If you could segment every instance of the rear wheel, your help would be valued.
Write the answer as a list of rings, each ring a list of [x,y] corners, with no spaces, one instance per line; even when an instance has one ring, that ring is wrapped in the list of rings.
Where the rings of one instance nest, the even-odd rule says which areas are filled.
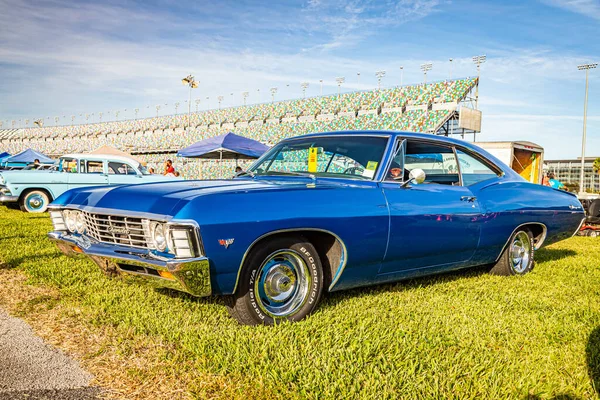
[[[243,267],[240,277],[238,290],[233,296],[229,308],[230,314],[242,324],[251,325],[272,325],[281,321],[298,321],[310,314],[316,307],[320,299],[323,289],[323,271],[317,252],[313,245],[304,238],[299,236],[276,238],[251,251]]]
[[[518,229],[511,237],[506,248],[501,256],[490,272],[491,274],[508,276],[515,275],[523,275],[531,271],[534,265],[534,255],[535,251],[532,233],[528,230],[524,229]]]
[[[19,203],[21,210],[26,212],[33,213],[42,213],[46,211],[50,202],[50,197],[45,191],[41,190],[32,190],[25,193],[21,198]]]

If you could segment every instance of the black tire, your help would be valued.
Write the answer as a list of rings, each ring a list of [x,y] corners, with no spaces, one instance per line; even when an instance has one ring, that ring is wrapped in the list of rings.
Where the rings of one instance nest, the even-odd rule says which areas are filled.
[[[320,300],[324,286],[322,265],[317,252],[313,245],[301,236],[276,237],[252,250],[242,268],[236,293],[232,296],[228,305],[229,312],[240,324],[249,325],[272,325],[278,322],[287,321],[300,321],[315,310]],[[278,302],[273,298],[282,296],[283,301]]]
[[[47,208],[51,201],[51,197],[49,195],[45,190],[34,189],[26,191],[20,198],[19,203],[20,209],[25,212],[34,213],[41,213],[46,212]]]
[[[532,233],[526,229],[518,229],[511,237],[501,256],[490,271],[491,274],[504,276],[523,275],[531,271],[534,266],[534,262],[535,248]]]

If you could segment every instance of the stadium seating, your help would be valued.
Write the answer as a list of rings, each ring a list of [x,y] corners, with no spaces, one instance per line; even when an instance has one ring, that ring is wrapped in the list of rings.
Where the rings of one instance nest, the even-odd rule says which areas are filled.
[[[15,153],[29,147],[52,156],[75,152],[86,152],[103,145],[108,145],[136,154],[147,160],[149,165],[158,170],[162,169],[161,164],[167,156],[173,159],[173,153],[199,140],[232,131],[238,134],[272,145],[285,138],[310,133],[322,131],[384,129],[432,132],[444,121],[451,111],[430,109],[433,103],[457,103],[464,99],[477,83],[477,77],[377,90],[347,93],[197,112],[140,119],[86,124],[18,129],[0,129],[0,150]],[[183,175],[188,178],[206,178],[222,176],[224,172],[232,172],[235,167],[235,162],[189,161],[177,161]],[[317,116],[328,115],[328,117],[303,121],[302,117]],[[246,161],[241,167],[249,165]]]

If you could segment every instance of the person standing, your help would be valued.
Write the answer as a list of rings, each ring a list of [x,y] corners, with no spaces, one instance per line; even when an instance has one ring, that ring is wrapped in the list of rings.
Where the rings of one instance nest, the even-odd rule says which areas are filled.
[[[556,189],[566,190],[566,186],[561,182],[559,180],[555,178],[555,174],[552,172],[551,172],[548,174],[548,178],[549,186]]]
[[[175,176],[174,175],[175,170],[172,163],[172,160],[168,159],[165,164],[165,171],[163,175],[167,176],[167,175],[171,176]],[[169,175],[170,174],[172,175]]]

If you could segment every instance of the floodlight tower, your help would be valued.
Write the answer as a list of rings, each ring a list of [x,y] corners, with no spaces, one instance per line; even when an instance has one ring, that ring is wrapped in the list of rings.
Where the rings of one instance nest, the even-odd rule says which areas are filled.
[[[274,98],[276,93],[277,93],[278,89],[277,87],[271,87],[270,90],[270,92],[272,96],[272,103],[274,102]]]
[[[189,90],[188,111],[188,128],[189,128],[191,121],[191,116],[190,118],[191,110],[191,97],[192,89],[198,88],[199,83],[200,82],[195,80],[194,75],[193,77],[190,73],[189,75],[182,79],[181,81],[183,85],[185,85],[189,86]]]
[[[57,116],[55,117],[54,118],[55,122],[55,126],[58,126],[59,117]]]
[[[98,113],[99,117],[99,122],[103,122],[102,121],[103,112],[100,112]]]
[[[472,58],[473,62],[477,65],[477,70],[478,82],[476,87],[475,102],[475,108],[478,109],[478,90],[480,74],[480,65],[486,62],[486,55],[478,55],[480,56],[475,56]]]
[[[179,113],[178,112],[178,109],[180,105],[180,103],[179,102],[175,102],[174,107],[175,105],[175,114]]]
[[[339,95],[341,90],[341,86],[345,81],[345,77],[338,77],[335,79],[338,86],[338,95]]]
[[[302,82],[301,85],[303,93],[303,98],[307,97],[306,96],[306,90],[309,86],[309,83],[307,82]]]
[[[361,73],[359,72],[357,72],[357,83],[360,84],[360,79]]]
[[[597,67],[598,63],[588,63],[588,64],[577,65],[578,70],[585,70],[586,72],[585,96],[584,103],[583,126],[582,147],[581,161],[580,182],[580,193],[584,193],[584,176],[585,156],[586,136],[587,114],[588,92],[588,88],[589,70]]]
[[[139,108],[135,108],[134,110],[135,114],[135,118],[137,121],[139,110],[140,112]]]
[[[38,119],[34,121],[34,125],[36,125],[41,128],[42,126],[43,128],[43,119]]]
[[[320,84],[320,94],[322,97],[323,91],[323,79],[321,79],[319,80]]]
[[[218,108],[220,111],[221,107],[221,103],[224,99],[224,96],[219,96],[217,97],[218,101]]]
[[[427,81],[427,72],[431,70],[432,68],[432,63],[425,63],[420,66],[420,69],[423,71],[424,75],[424,85],[426,85]]]
[[[247,102],[247,97],[249,96],[249,92],[247,91],[245,91],[241,93],[243,100],[243,105],[246,106]]]
[[[195,106],[196,106],[195,111],[197,114],[199,106],[199,105],[201,101],[200,99],[195,99]]]
[[[403,75],[404,67],[402,66],[398,67],[400,68],[401,75],[400,80],[400,86],[403,86]]]
[[[378,81],[378,90],[382,89],[381,88],[381,81],[384,76],[385,78],[386,72],[385,70],[380,70],[375,73],[376,76]]]
[[[160,105],[156,105],[156,115],[157,119],[159,115],[159,109],[160,111],[161,107]]]
[[[449,76],[449,80],[452,80],[452,68],[453,58],[449,58],[450,67]]]

